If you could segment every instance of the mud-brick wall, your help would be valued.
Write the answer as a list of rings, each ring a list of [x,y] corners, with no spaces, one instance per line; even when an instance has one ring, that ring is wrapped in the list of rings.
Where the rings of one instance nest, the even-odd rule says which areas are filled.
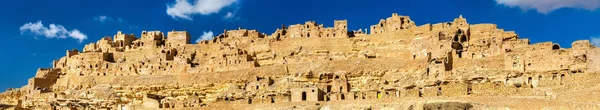
[[[447,83],[449,84],[441,85],[442,96],[460,96],[467,95],[467,84],[465,83]]]
[[[404,97],[419,97],[419,89],[417,88],[414,88],[410,89],[405,89],[401,90],[400,95],[401,93],[401,98]]]
[[[472,84],[471,86],[472,94],[470,95],[502,95],[506,94],[515,93],[517,92],[515,87],[513,86],[501,84],[502,83],[498,84],[491,83],[487,82],[489,83],[484,83]]]
[[[400,97],[395,93],[399,93],[399,91],[391,90],[389,91],[384,91],[381,93],[384,99],[385,98],[395,98]]]
[[[291,97],[288,95],[275,95],[277,96],[273,96],[275,103],[288,102],[292,101],[291,100]]]
[[[422,89],[422,97],[434,97],[438,96],[438,93],[440,89],[440,88],[436,86],[434,87],[426,87]]]
[[[587,57],[588,64],[587,65],[587,72],[600,72],[600,48],[595,48],[588,50]]]
[[[564,80],[561,78],[563,78],[567,75],[563,72],[554,72],[556,73],[551,73],[540,75],[541,77],[540,79],[538,75],[539,88],[540,87],[547,87],[559,85],[561,84],[561,80]]]
[[[292,89],[291,92],[291,101],[294,102],[301,102],[303,97],[303,91],[305,94],[306,100],[303,101],[319,101],[323,99],[323,95],[322,94],[318,88],[302,88],[300,89]]]

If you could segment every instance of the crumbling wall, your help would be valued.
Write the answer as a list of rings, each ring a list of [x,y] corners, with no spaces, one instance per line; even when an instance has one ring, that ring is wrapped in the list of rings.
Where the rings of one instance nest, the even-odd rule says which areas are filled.
[[[590,49],[587,53],[586,58],[588,62],[587,65],[587,71],[590,72],[600,72],[600,48],[594,47],[596,48]]]
[[[294,102],[311,101],[322,101],[323,99],[323,95],[319,88],[314,87],[310,87],[308,88],[294,88],[290,89],[291,93],[291,101]]]
[[[281,30],[276,31],[276,33],[274,33],[278,39],[291,38],[310,38],[329,37],[346,38],[350,36],[348,36],[347,21],[345,20],[335,20],[334,23],[334,27],[324,27],[323,24],[318,24],[314,21],[308,21],[304,23],[306,24],[299,24],[291,25],[286,29],[285,27]]]
[[[168,36],[166,40],[166,47],[170,47],[170,48],[183,46],[187,44],[190,44],[190,34],[185,31],[170,31],[172,32],[168,32]]]
[[[420,89],[415,87],[416,88],[412,88],[402,89],[400,93],[401,93],[401,98],[404,97],[420,97],[422,96],[422,92],[421,94]]]
[[[576,63],[574,58],[574,56],[577,51],[560,49],[560,47],[557,48],[557,45],[547,42],[545,43],[541,43],[532,45],[517,49],[513,52],[509,52],[506,56],[505,64],[507,69],[511,70],[515,70],[523,72],[536,72],[545,71],[568,70],[572,66],[578,64],[582,64],[586,62],[582,62]]]
[[[165,38],[163,33],[159,31],[142,31],[141,36],[143,36],[139,39],[133,41],[131,46],[126,49],[130,51],[135,50],[148,49],[152,49],[157,48],[164,44]],[[184,40],[180,42],[186,42],[185,37],[183,38],[172,38],[171,40]],[[181,37],[181,36],[174,34],[174,36],[172,37]],[[181,44],[185,44],[187,43],[183,43]],[[188,40],[190,39],[188,38],[187,38]],[[175,42],[177,41],[172,41]]]
[[[467,85],[466,83],[450,82],[449,83],[443,84],[440,86],[439,90],[441,91],[441,95],[444,96],[453,97],[457,96],[461,96],[468,95],[468,90]]]
[[[131,45],[133,41],[137,39],[133,34],[124,34],[120,31],[119,30],[115,36],[114,34],[114,41],[113,45],[117,47],[125,47]]]
[[[45,89],[50,90],[51,88],[56,82],[59,77],[60,71],[60,69],[45,69],[39,68],[34,78],[29,79],[29,84],[27,84],[33,88],[41,88]]]
[[[502,45],[503,50],[506,52],[510,52],[514,50],[515,49],[522,48],[530,45],[530,43],[529,39],[517,39],[519,40],[514,40],[504,41]]]
[[[392,16],[386,19],[385,20],[381,19],[378,24],[373,25],[370,27],[371,33],[369,34],[374,34],[386,32],[395,31],[403,29],[407,29],[411,28],[416,27],[416,26],[414,22],[410,20],[410,17],[406,16],[400,16],[396,13],[393,13]]]
[[[436,78],[445,76],[446,71],[448,71],[452,70],[452,65],[453,65],[452,61],[452,56],[451,51],[447,50],[445,51],[441,50],[439,51],[431,53],[428,59],[429,64],[426,72],[428,72],[426,75],[427,78],[435,79]]]
[[[119,98],[116,102],[98,106],[109,108],[125,107],[134,108],[140,104],[145,105],[147,109],[154,108],[177,109],[202,106],[208,104],[264,104],[286,102],[348,100],[359,99],[382,99],[400,97],[426,97],[499,96],[527,94],[533,88],[569,84],[569,74],[600,71],[598,57],[599,50],[587,41],[577,41],[572,44],[573,49],[565,49],[554,43],[546,42],[530,45],[528,39],[519,39],[515,32],[499,29],[493,24],[470,25],[462,15],[451,22],[423,25],[418,27],[407,17],[395,14],[371,28],[372,35],[364,34],[362,30],[348,32],[347,20],[336,20],[333,27],[326,28],[321,24],[311,21],[279,29],[269,36],[256,30],[239,29],[235,30],[226,30],[212,40],[190,45],[190,35],[184,31],[170,31],[167,38],[161,31],[143,31],[139,39],[132,34],[117,33],[112,40],[107,37],[83,47],[83,51],[68,50],[65,56],[53,62],[53,69],[40,69],[34,78],[23,89],[29,98],[59,97],[66,100],[83,100],[82,103],[69,103],[75,105],[86,105],[88,100],[112,100],[108,95],[113,94]],[[70,105],[65,102],[56,102],[60,105]],[[82,109],[97,109],[78,106]],[[147,94],[158,94],[151,97]],[[53,90],[58,94],[50,94]],[[103,91],[108,93],[100,93],[96,91]]]
[[[348,24],[347,20],[336,20],[334,21],[333,34],[334,36],[332,37],[347,38],[348,36]]]

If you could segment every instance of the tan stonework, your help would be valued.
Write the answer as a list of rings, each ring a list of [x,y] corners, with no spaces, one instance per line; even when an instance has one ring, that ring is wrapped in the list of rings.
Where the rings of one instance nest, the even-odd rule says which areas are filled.
[[[227,30],[210,40],[204,40],[196,44],[190,42],[190,33],[183,31],[173,31],[165,33],[158,31],[142,31],[140,39],[133,34],[125,34],[119,31],[112,37],[106,37],[84,46],[83,50],[67,50],[65,56],[54,61],[51,68],[40,68],[28,84],[20,88],[11,88],[0,95],[0,109],[109,109],[113,110],[136,109],[507,109],[600,109],[600,81],[597,74],[600,70],[600,49],[583,40],[573,42],[571,48],[563,48],[556,43],[544,42],[533,44],[527,39],[521,39],[515,32],[501,30],[494,24],[470,24],[461,16],[449,22],[416,26],[409,16],[394,15],[370,27],[370,33],[366,30],[349,31],[347,20],[334,20],[334,27],[326,27],[313,21],[282,27],[269,35],[251,29]]]

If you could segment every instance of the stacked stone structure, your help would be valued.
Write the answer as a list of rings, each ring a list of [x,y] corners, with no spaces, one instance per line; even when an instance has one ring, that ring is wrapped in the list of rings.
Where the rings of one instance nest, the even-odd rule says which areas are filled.
[[[312,21],[280,28],[270,35],[248,29],[228,30],[210,40],[205,40],[195,44],[190,43],[190,33],[183,31],[169,31],[166,35],[159,31],[142,31],[140,39],[134,34],[125,34],[119,31],[112,37],[106,37],[84,46],[83,51],[75,50],[67,50],[65,56],[54,61],[51,68],[40,68],[28,84],[20,88],[10,89],[0,95],[0,104],[12,105],[6,108],[21,109],[144,109],[162,109],[203,108],[209,109],[213,106],[235,104],[226,107],[259,105],[264,104],[306,104],[302,102],[329,102],[371,100],[409,100],[419,98],[498,96],[516,95],[521,96],[553,96],[550,89],[537,89],[558,87],[579,82],[568,78],[583,74],[591,74],[600,71],[600,49],[595,47],[586,40],[575,41],[570,48],[563,48],[556,43],[546,42],[531,44],[529,40],[520,38],[515,32],[501,30],[494,24],[470,24],[461,16],[449,22],[417,26],[409,17],[392,14],[392,16],[370,27],[370,35],[360,31],[348,31],[348,22],[344,20],[334,20],[334,27],[326,28]]]

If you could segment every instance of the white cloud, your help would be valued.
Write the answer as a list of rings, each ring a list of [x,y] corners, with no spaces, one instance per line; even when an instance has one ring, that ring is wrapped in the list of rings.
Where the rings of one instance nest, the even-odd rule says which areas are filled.
[[[81,43],[83,40],[87,39],[87,36],[76,29],[70,30],[72,31],[67,30],[64,26],[55,24],[51,24],[47,27],[45,27],[42,23],[42,21],[39,21],[35,23],[30,22],[25,24],[19,28],[22,34],[26,33],[30,33],[35,35],[38,36],[38,35],[43,36],[47,38],[59,38],[63,39],[68,38],[72,38],[77,40]]]
[[[93,19],[102,23],[109,22],[113,22],[122,23],[126,21],[123,18],[119,17],[114,17],[102,15],[103,16],[97,16],[93,18]]]
[[[233,16],[235,15],[231,12],[229,12],[223,17],[227,19],[234,17]]]
[[[222,8],[226,7],[233,4],[234,3],[238,1],[236,0],[192,0],[195,2],[191,3],[187,0],[176,0],[174,4],[167,5],[167,9],[166,11],[168,15],[175,19],[178,18],[192,20],[191,16],[195,14],[208,15],[219,12]]]
[[[600,36],[595,37],[593,36],[591,37],[590,38],[590,42],[595,46],[600,47]]]
[[[212,39],[214,35],[212,31],[207,31],[209,32],[204,31],[202,36],[200,36],[200,38],[195,41],[197,43],[203,40],[211,40]]]
[[[239,7],[230,12],[227,12],[224,16],[223,14],[222,20],[229,22],[243,21],[240,16],[239,14],[238,16]]]
[[[108,18],[109,19],[108,17],[103,15],[104,16],[100,16],[93,18],[96,20],[101,22],[105,22]]]
[[[600,0],[495,0],[498,4],[502,4],[511,7],[519,7],[524,10],[528,10],[533,9],[537,10],[537,12],[546,14],[554,10],[564,8],[578,8],[590,10],[592,11],[597,9],[600,8]]]
[[[79,31],[80,30],[74,29],[71,31],[70,31],[68,35],[72,38],[76,39],[80,42],[83,42],[84,39],[87,39],[87,36]]]

